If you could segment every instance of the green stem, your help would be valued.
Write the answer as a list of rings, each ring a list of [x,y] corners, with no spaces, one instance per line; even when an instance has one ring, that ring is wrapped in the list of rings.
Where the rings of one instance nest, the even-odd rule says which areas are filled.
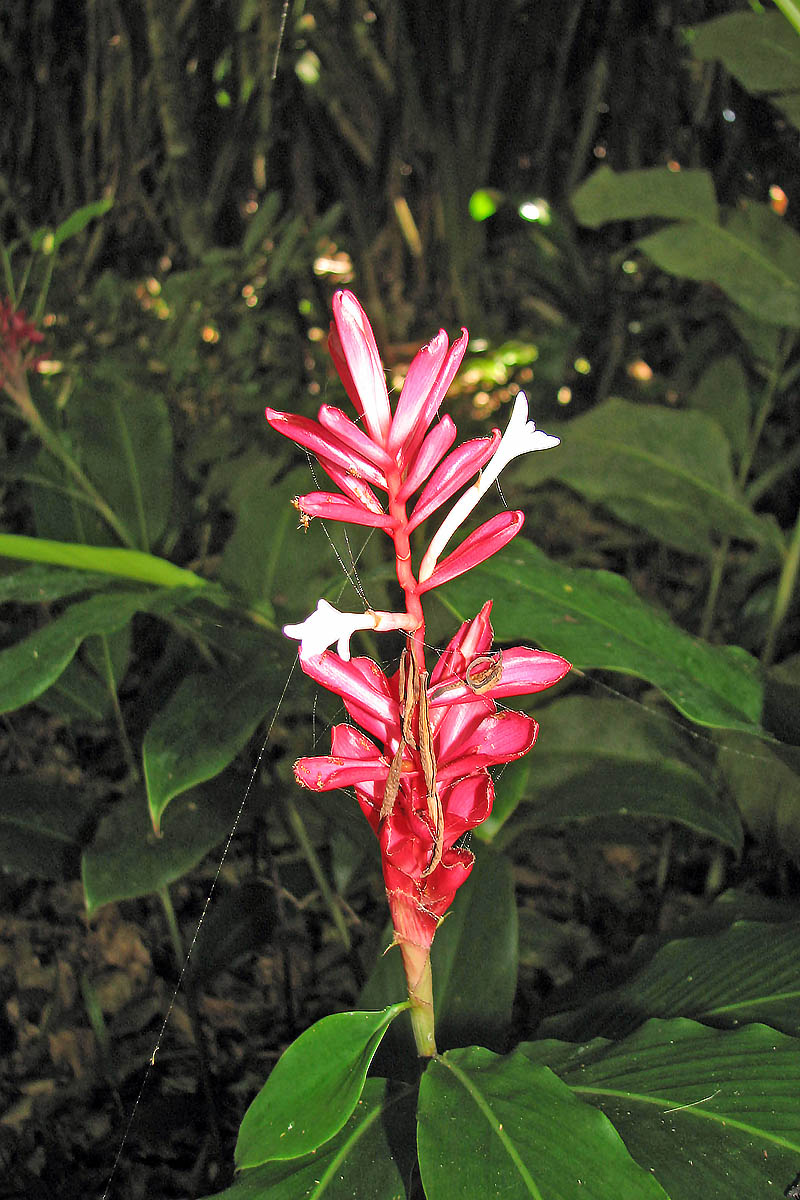
[[[737,480],[740,490],[744,488],[763,429],[772,407],[783,369],[793,344],[793,337],[787,334],[782,340],[771,367],[758,411],[751,429],[747,447],[740,461],[737,473]],[[716,606],[723,579],[731,538],[726,536],[713,554],[711,575],[700,627],[700,637],[708,638],[712,629]]]
[[[793,26],[796,32],[800,35],[800,7],[792,0],[775,0],[775,3],[789,23]]]
[[[306,859],[339,934],[347,950],[351,949],[351,939],[349,930],[335,896],[331,888],[301,816],[293,800],[287,798],[285,806],[291,828]]]
[[[120,705],[110,652],[108,634],[99,634],[102,653],[103,670],[111,702],[120,742],[131,780],[138,781],[139,777],[138,765],[126,727]]]
[[[787,552],[779,578],[775,601],[770,619],[767,635],[761,657],[761,662],[764,667],[769,667],[774,660],[778,635],[792,598],[800,568],[800,510],[797,516]]]

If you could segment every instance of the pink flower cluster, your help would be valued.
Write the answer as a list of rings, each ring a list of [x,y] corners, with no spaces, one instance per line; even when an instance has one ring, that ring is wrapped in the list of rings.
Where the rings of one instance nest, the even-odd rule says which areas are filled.
[[[304,672],[342,698],[350,716],[362,729],[344,723],[333,728],[330,755],[301,758],[294,768],[298,782],[316,791],[353,786],[359,803],[379,840],[388,899],[400,948],[427,951],[438,923],[473,866],[473,855],[458,842],[464,833],[488,818],[495,793],[489,767],[521,757],[533,745],[538,727],[532,718],[497,706],[507,696],[537,692],[556,683],[570,668],[561,657],[521,647],[493,652],[489,600],[475,618],[463,625],[427,675],[421,595],[484,561],[508,543],[522,528],[523,513],[507,510],[483,523],[440,562],[441,553],[506,463],[519,454],[556,445],[558,440],[537,430],[527,418],[527,402],[520,394],[505,437],[497,430],[450,450],[457,435],[454,421],[438,412],[467,347],[466,330],[452,346],[443,330],[413,359],[395,409],[391,410],[383,368],[369,321],[352,293],[338,291],[333,300],[334,319],[329,344],[336,368],[359,417],[356,423],[337,407],[322,405],[316,421],[266,408],[270,425],[313,453],[338,490],[313,492],[294,499],[301,514],[379,527],[393,539],[397,577],[405,598],[405,611],[344,614],[322,600],[309,619],[284,631],[301,640],[300,661]],[[355,629],[402,630],[408,642],[398,671],[389,677],[370,658],[350,658],[349,639]],[[409,535],[474,478],[436,530],[415,574]]]
[[[43,342],[43,335],[27,317],[23,310],[16,310],[10,298],[0,299],[0,387],[8,378],[15,382],[27,370],[36,370],[41,360],[33,351],[32,347]]]

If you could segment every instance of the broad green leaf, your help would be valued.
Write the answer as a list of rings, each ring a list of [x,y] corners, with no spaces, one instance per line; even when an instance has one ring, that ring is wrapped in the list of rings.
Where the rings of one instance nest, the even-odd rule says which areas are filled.
[[[800,125],[800,40],[783,15],[776,11],[729,13],[683,31],[694,56],[702,61],[721,61],[724,66],[748,91],[764,95],[781,110],[795,126]]]
[[[124,548],[87,545],[4,533],[0,533],[0,556],[37,563],[47,563],[167,587],[201,588],[211,586],[207,580],[162,558],[139,551]]]
[[[509,1029],[517,980],[517,916],[512,875],[508,860],[487,847],[475,846],[476,861],[469,879],[458,891],[446,918],[436,932],[431,952],[437,1043],[440,1049],[479,1040],[482,1044],[499,1045]],[[376,1007],[390,1003],[405,994],[406,987],[399,951],[395,948],[379,957],[358,1001],[362,1007]],[[392,1054],[396,1062],[415,1055],[409,1020],[402,1017],[392,1028],[379,1055],[382,1066]],[[381,952],[392,941],[389,928]]]
[[[688,403],[692,408],[705,413],[719,424],[725,433],[735,455],[739,458],[744,454],[749,438],[751,415],[751,406],[745,373],[740,360],[734,354],[711,361],[688,398]]]
[[[749,202],[746,208],[729,212],[721,225],[690,223],[674,224],[640,240],[636,245],[660,268],[672,274],[702,282],[714,283],[724,291],[731,300],[762,321],[793,327],[800,326],[800,280],[796,269],[800,251],[800,237],[767,206]]]
[[[409,1005],[406,1000],[378,1012],[344,1012],[326,1017],[312,1025],[285,1050],[265,1084],[251,1103],[240,1126],[234,1157],[238,1169],[257,1167],[272,1160],[296,1159],[317,1149],[340,1131],[353,1113],[363,1090],[366,1074],[375,1052],[392,1020]]]
[[[777,859],[788,858],[800,861],[800,752],[795,748],[781,747],[781,756],[744,735],[726,734],[718,752],[718,761],[733,798],[741,811],[743,820],[756,841],[767,847],[768,852]],[[794,770],[791,761],[793,757],[795,762]]]
[[[49,782],[37,776],[17,775],[0,781],[0,867],[10,872],[34,878],[58,880],[77,877],[84,832],[92,817],[90,805],[83,792],[77,788]]]
[[[102,573],[70,569],[58,566],[34,565],[0,578],[0,603],[12,602],[37,604],[48,603],[84,592],[100,590],[109,585],[110,578]]]
[[[240,1171],[233,1185],[212,1199],[218,1200],[317,1200],[405,1200],[406,1192],[403,1180],[407,1173],[396,1160],[398,1123],[409,1109],[414,1090],[394,1088],[384,1080],[367,1079],[361,1096],[351,1117],[338,1134],[314,1152],[291,1160],[271,1161],[259,1167]],[[392,1134],[391,1143],[386,1133],[390,1128]]]
[[[262,645],[245,664],[194,674],[183,679],[166,704],[154,718],[144,737],[142,755],[149,809],[154,829],[158,831],[164,811],[171,800],[182,792],[220,773],[246,743],[271,706],[277,701],[285,677],[279,665],[282,659],[276,646]]]
[[[622,700],[571,695],[548,706],[536,745],[527,759],[531,773],[530,802],[519,808],[500,836],[501,845],[539,828],[559,828],[567,824],[616,817],[677,822],[694,830],[701,836],[715,838],[739,853],[743,838],[740,818],[733,803],[717,795],[700,772],[690,764],[691,751],[675,722]],[[495,783],[498,793],[504,787],[505,771]]]
[[[634,1158],[653,1172],[672,1200],[773,1196],[778,1200],[797,1172],[800,1155],[800,1043],[761,1024],[734,1031],[712,1030],[686,1020],[652,1021],[618,1045],[601,1039],[577,1045],[549,1042],[526,1043],[519,1049],[534,1062],[550,1065],[578,1097],[597,1105],[613,1123]]]
[[[571,204],[578,222],[595,229],[610,221],[650,218],[693,219],[716,223],[718,209],[712,178],[708,171],[697,169],[673,171],[665,167],[617,172],[606,166],[600,166],[572,193]]]
[[[183,588],[168,591],[126,592],[118,591],[99,594],[73,604],[61,615],[16,644],[0,652],[0,712],[8,712],[34,700],[59,677],[74,656],[83,640],[91,634],[110,633],[123,627],[137,612],[154,611],[165,612],[186,602],[187,593]]]
[[[593,502],[604,504],[622,520],[639,527],[663,541],[691,554],[710,555],[723,535],[773,547],[777,561],[783,545],[777,525],[752,512],[735,487],[729,442],[717,423],[699,411],[682,411],[612,399],[565,424],[550,423],[547,429],[563,438],[557,450],[527,458],[514,474],[515,483],[531,487],[556,478]]]
[[[218,779],[211,788],[196,790],[176,800],[171,807],[160,837],[155,834],[149,821],[144,797],[138,793],[116,802],[100,823],[93,840],[83,853],[82,872],[86,904],[89,916],[106,903],[151,894],[179,879],[229,834],[241,802],[241,788],[238,781],[229,787]]]
[[[617,1197],[633,1200],[666,1200],[665,1193],[649,1172],[635,1163],[613,1126],[597,1109],[574,1098],[569,1088],[545,1067],[534,1065],[520,1050],[501,1058],[479,1047],[450,1051],[430,1064],[421,1080],[418,1110],[418,1148],[421,1176],[427,1200],[474,1200],[478,1197],[504,1196],[540,1200],[610,1200]]]
[[[148,551],[163,533],[171,506],[173,477],[171,428],[166,403],[163,397],[126,378],[117,365],[99,364],[70,397],[68,408],[70,431],[80,449],[81,464],[104,498],[132,532],[140,550]]]
[[[650,1017],[688,1017],[717,1026],[730,1027],[761,1021],[794,1035],[800,1032],[800,978],[796,969],[800,952],[800,921],[782,923],[739,921],[719,934],[674,939],[662,946],[640,971],[630,979],[580,1009],[548,1018],[541,1028],[544,1034],[571,1039],[623,1035]]]
[[[628,581],[609,572],[560,567],[521,537],[501,554],[449,584],[436,593],[460,620],[474,617],[489,595],[496,602],[491,616],[498,641],[528,640],[560,654],[581,669],[599,669],[623,672],[645,680],[659,688],[679,711],[698,724],[728,729],[738,729],[767,737],[758,724],[762,706],[762,685],[758,663],[740,647],[714,647],[690,636],[636,596]]]
[[[673,173],[662,167],[617,174],[602,166],[573,195],[572,205],[579,220],[596,228],[609,221],[645,218],[672,218],[675,222],[637,242],[637,246],[661,269],[678,276],[716,284],[729,298],[761,321],[796,327],[800,324],[800,283],[797,266],[800,255],[800,237],[766,205],[749,202],[746,207],[718,215],[709,175],[699,170]]]

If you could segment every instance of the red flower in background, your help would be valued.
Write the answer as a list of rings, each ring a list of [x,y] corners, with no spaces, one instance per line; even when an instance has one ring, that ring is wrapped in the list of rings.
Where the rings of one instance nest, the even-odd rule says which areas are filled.
[[[490,600],[473,621],[464,623],[427,676],[421,595],[484,561],[508,543],[523,526],[522,512],[504,511],[477,528],[440,563],[440,555],[504,467],[513,457],[559,444],[527,419],[527,400],[519,393],[504,437],[496,430],[451,450],[457,431],[450,416],[435,420],[467,346],[466,330],[452,346],[443,330],[414,357],[393,413],[383,369],[369,320],[351,292],[335,294],[329,349],[359,420],[328,404],[320,408],[317,421],[267,408],[268,423],[314,454],[338,491],[310,493],[293,500],[301,513],[381,528],[393,540],[397,577],[405,597],[405,612],[340,613],[323,599],[306,620],[283,631],[301,641],[300,661],[303,671],[343,699],[348,713],[371,737],[348,724],[333,727],[330,756],[300,758],[294,769],[298,782],[316,791],[351,786],[379,841],[387,895],[406,974],[415,1036],[420,1054],[435,1053],[429,949],[437,926],[473,866],[473,855],[458,841],[491,813],[494,789],[489,767],[521,757],[533,745],[539,727],[531,717],[496,707],[498,699],[552,687],[570,668],[559,656],[523,648],[491,652]],[[401,630],[408,636],[398,672],[389,678],[370,658],[350,658],[349,639],[356,630]],[[409,535],[477,475],[444,517],[414,573]],[[410,514],[406,505],[419,492]]]
[[[0,299],[0,387],[4,386],[7,381],[16,386],[25,371],[37,369],[41,359],[33,350],[33,346],[43,343],[44,336],[27,317],[23,310],[16,310],[10,298]]]

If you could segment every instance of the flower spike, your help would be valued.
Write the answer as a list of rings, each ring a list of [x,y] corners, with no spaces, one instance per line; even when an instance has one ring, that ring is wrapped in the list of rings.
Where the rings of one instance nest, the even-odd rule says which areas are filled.
[[[316,420],[266,409],[271,426],[314,454],[339,491],[311,493],[294,499],[301,514],[377,527],[393,540],[396,576],[405,598],[405,611],[344,613],[322,598],[306,620],[284,626],[284,634],[299,641],[303,672],[341,698],[352,722],[333,727],[329,755],[302,758],[294,765],[297,782],[317,792],[350,786],[378,841],[389,908],[406,975],[413,1028],[419,1055],[435,1054],[430,947],[437,927],[472,868],[474,858],[459,839],[489,816],[495,794],[489,767],[517,759],[534,745],[539,725],[529,716],[497,707],[500,698],[537,692],[558,682],[570,668],[559,656],[524,647],[492,649],[491,600],[457,631],[428,675],[422,595],[494,555],[520,531],[524,514],[507,510],[485,522],[439,562],[445,547],[508,462],[518,455],[558,445],[558,439],[535,429],[523,393],[518,394],[505,435],[496,430],[450,451],[457,431],[449,415],[433,423],[466,349],[467,331],[451,345],[443,329],[416,354],[392,415],[383,369],[367,316],[350,291],[334,295],[330,351],[358,421],[331,405],[322,405]],[[397,671],[389,677],[371,658],[351,657],[350,640],[356,631],[393,631],[407,635]],[[477,478],[452,506],[430,544],[415,575],[409,534],[450,500],[477,472]],[[422,489],[410,516],[406,504]]]

